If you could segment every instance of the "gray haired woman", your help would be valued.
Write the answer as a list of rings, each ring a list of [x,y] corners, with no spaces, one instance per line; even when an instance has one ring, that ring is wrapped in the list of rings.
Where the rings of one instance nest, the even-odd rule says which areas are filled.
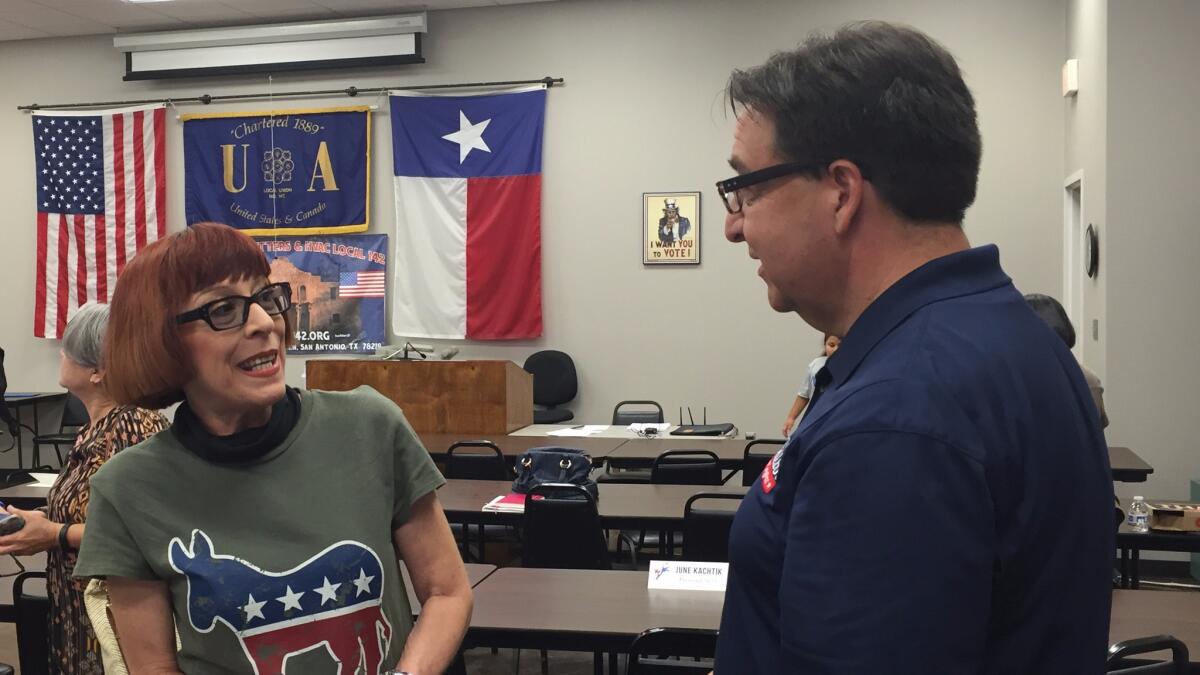
[[[89,496],[88,481],[101,465],[117,452],[142,441],[167,427],[169,423],[161,414],[133,406],[117,406],[105,388],[105,371],[101,359],[109,314],[108,306],[90,303],[81,307],[67,325],[62,343],[59,384],[80,400],[87,409],[90,421],[80,431],[59,476],[48,494],[46,511],[24,511],[9,507],[8,511],[23,517],[27,523],[21,530],[0,538],[0,554],[28,555],[47,551],[47,589],[51,606],[49,614],[49,672],[66,674],[101,673],[100,650],[83,605],[83,591],[86,584],[72,579],[77,550],[83,538]]]

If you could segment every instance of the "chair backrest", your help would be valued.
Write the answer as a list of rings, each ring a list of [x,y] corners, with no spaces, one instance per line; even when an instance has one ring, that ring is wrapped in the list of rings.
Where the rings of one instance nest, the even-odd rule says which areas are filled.
[[[10,434],[15,438],[19,433],[19,427],[17,421],[8,408],[3,397],[7,389],[7,381],[4,368],[4,350],[0,347],[0,423],[4,424]]]
[[[610,565],[606,543],[594,498],[581,486],[563,483],[546,483],[532,488],[526,496],[523,520],[523,566],[541,568],[586,569],[608,569]]]
[[[632,675],[650,675],[656,673],[706,673],[712,669],[712,659],[715,655],[718,632],[712,630],[685,628],[652,628],[641,633],[630,646],[627,674]],[[708,661],[668,660],[652,657],[686,657],[704,659]]]
[[[1160,635],[1128,640],[1111,645],[1108,651],[1107,666],[1109,674],[1130,675],[1186,675],[1189,671],[1189,651],[1184,643],[1170,635]],[[1147,654],[1165,650],[1171,650],[1172,660],[1152,663],[1129,664],[1127,660],[1133,656]]]
[[[568,354],[554,350],[543,350],[530,355],[525,362],[523,368],[533,376],[533,400],[535,404],[550,407],[561,405],[569,402],[577,396],[577,374],[574,362]]]
[[[742,486],[752,486],[772,458],[779,447],[774,447],[770,454],[760,454],[751,451],[757,445],[781,446],[787,441],[780,439],[758,439],[748,442],[744,449],[742,475]]]
[[[60,432],[79,428],[86,425],[90,420],[86,407],[81,400],[72,394],[68,394],[65,401],[60,426]]]
[[[736,511],[728,510],[695,508],[694,503],[701,500],[725,500],[741,502],[742,495],[722,493],[697,493],[686,501],[684,509],[683,534],[683,559],[688,561],[729,562],[728,547],[730,530]]]
[[[37,578],[46,579],[46,572],[23,572],[14,579],[13,594],[20,673],[31,675],[42,675],[48,672],[49,653],[48,648],[48,628],[49,600],[45,594],[30,591],[25,588],[26,581]]]
[[[663,452],[654,459],[651,467],[650,482],[654,484],[697,485],[721,485],[722,479],[718,456],[710,450],[690,449],[679,449]]]
[[[494,480],[511,480],[513,476],[500,448],[490,441],[481,440],[455,442],[446,451],[445,477],[449,479]]]
[[[614,408],[612,419],[612,425],[619,426],[626,426],[636,423],[664,423],[664,417],[663,409],[657,402],[649,400],[626,400],[618,403]],[[626,410],[622,408],[634,406],[647,407],[653,407],[655,410]]]

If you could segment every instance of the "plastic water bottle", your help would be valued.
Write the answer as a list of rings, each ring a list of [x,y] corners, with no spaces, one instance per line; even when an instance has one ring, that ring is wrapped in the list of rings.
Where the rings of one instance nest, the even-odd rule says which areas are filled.
[[[1127,523],[1134,532],[1141,533],[1147,533],[1149,530],[1148,524],[1149,510],[1142,496],[1135,496],[1128,512]]]

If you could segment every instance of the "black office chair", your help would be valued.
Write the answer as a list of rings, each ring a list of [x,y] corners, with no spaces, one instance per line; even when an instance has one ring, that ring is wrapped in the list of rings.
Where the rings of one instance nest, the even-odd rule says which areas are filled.
[[[757,445],[781,446],[787,442],[781,439],[756,439],[747,443],[744,450],[742,469],[742,486],[752,486],[766,466],[771,462],[778,447],[769,454],[760,454],[752,452],[752,448]]]
[[[710,630],[686,628],[652,628],[641,633],[633,642],[629,651],[627,675],[654,675],[706,673],[712,670],[718,632]],[[681,657],[677,659],[669,659],[665,657]],[[689,661],[684,658],[701,659]]]
[[[722,479],[718,456],[710,450],[692,449],[678,449],[664,452],[657,456],[651,465],[650,482],[654,484],[690,485],[721,485]]]
[[[534,424],[552,424],[573,420],[573,412],[557,407],[570,402],[576,397],[578,386],[575,364],[569,355],[561,351],[543,350],[530,355],[525,362],[523,368],[533,376],[533,399],[535,406],[542,406],[542,409],[535,407],[534,414]]]
[[[25,675],[46,675],[48,671],[49,652],[48,647],[48,629],[49,599],[44,593],[26,591],[25,584],[28,580],[37,578],[46,579],[46,572],[23,572],[15,578],[13,588],[14,611],[16,619],[16,628],[19,664],[21,673]]]
[[[612,426],[626,426],[636,423],[664,423],[664,417],[663,409],[657,402],[649,400],[628,400],[619,402],[613,409]],[[623,408],[635,406],[640,407],[653,407],[655,410],[627,410]]]
[[[33,439],[32,463],[35,467],[41,465],[40,450],[41,445],[53,445],[59,461],[59,466],[63,466],[63,457],[60,449],[61,445],[73,446],[80,429],[90,421],[87,410],[82,401],[72,394],[68,394],[64,406],[57,433],[37,435]]]
[[[703,509],[694,507],[695,502],[703,500],[725,500],[741,502],[743,495],[719,493],[696,493],[685,502],[683,526],[683,559],[688,561],[729,562],[728,550],[729,536],[735,514],[734,510]]]
[[[1189,651],[1184,643],[1169,634],[1128,640],[1111,645],[1108,650],[1107,673],[1121,675],[1186,675],[1189,671]],[[1128,660],[1133,656],[1147,654],[1170,649],[1172,657],[1170,661],[1151,662]]]

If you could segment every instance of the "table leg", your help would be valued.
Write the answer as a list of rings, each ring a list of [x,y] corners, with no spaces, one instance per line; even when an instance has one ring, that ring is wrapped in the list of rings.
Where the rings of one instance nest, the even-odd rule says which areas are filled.
[[[1120,550],[1120,575],[1121,581],[1120,585],[1122,589],[1128,589],[1130,581],[1129,576],[1128,565],[1129,549],[1122,547]]]
[[[15,440],[18,452],[18,469],[23,469],[23,437],[24,431],[22,427],[22,410],[20,406],[14,406],[12,410],[15,414],[15,418],[17,422],[17,431]],[[35,417],[36,420],[36,412]]]
[[[1139,569],[1140,549],[1135,548],[1132,552],[1132,557],[1131,566],[1132,570],[1131,587],[1133,589],[1139,589],[1140,583],[1140,573]]]

